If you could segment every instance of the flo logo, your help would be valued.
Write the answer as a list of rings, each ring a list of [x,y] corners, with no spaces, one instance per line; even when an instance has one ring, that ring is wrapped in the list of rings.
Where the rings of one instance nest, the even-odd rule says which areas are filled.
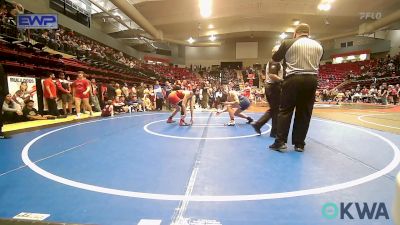
[[[372,219],[376,220],[381,219],[389,219],[389,215],[385,203],[379,203],[375,202],[371,204],[354,202],[335,204],[337,203],[328,202],[323,205],[322,210],[322,214],[324,218],[329,219],[343,219],[341,220],[347,219],[351,220],[356,219],[360,219],[362,220],[367,219],[371,220]]]

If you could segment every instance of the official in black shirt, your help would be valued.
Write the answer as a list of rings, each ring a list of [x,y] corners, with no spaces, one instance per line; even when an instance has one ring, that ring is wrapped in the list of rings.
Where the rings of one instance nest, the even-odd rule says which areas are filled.
[[[279,108],[281,91],[281,84],[283,80],[283,72],[281,64],[273,62],[269,62],[266,67],[266,78],[265,95],[269,104],[269,108],[262,117],[255,122],[251,124],[256,132],[261,135],[261,128],[272,118],[272,125],[270,135],[270,137],[276,138]],[[279,49],[279,45],[273,48],[272,53],[273,54]]]
[[[285,70],[279,109],[277,137],[274,144],[268,147],[274,150],[281,151],[287,148],[286,146],[293,113],[296,109],[294,120],[292,135],[292,144],[295,145],[295,150],[300,152],[304,151],[305,141],[311,119],[317,86],[317,79],[319,64],[323,54],[323,49],[320,43],[309,38],[310,28],[308,24],[301,24],[295,28],[294,39],[284,40],[276,53],[271,58],[276,62],[281,62],[283,59],[283,66]]]

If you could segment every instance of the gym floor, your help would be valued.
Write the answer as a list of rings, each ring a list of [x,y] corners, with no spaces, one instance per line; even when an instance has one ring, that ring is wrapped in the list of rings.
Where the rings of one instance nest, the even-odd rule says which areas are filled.
[[[395,176],[399,172],[400,152],[400,108],[365,105],[341,105],[317,104],[307,139],[306,151],[302,153],[295,152],[290,144],[287,153],[272,151],[267,148],[274,140],[269,135],[270,125],[264,127],[262,136],[255,135],[253,129],[242,120],[238,120],[235,127],[223,126],[228,121],[227,114],[216,117],[214,112],[196,112],[194,126],[186,127],[165,123],[168,112],[127,114],[110,118],[95,119],[22,133],[14,134],[12,139],[0,141],[0,218],[12,218],[22,212],[49,214],[45,221],[69,223],[112,225],[148,225],[193,224],[253,225],[278,224],[299,225],[322,224],[393,224],[391,217],[395,188]],[[390,218],[369,219],[327,218],[322,212],[325,203],[350,203],[371,204],[376,202],[385,204]],[[255,118],[261,117],[262,107],[248,114]],[[357,215],[354,206],[350,211]]]

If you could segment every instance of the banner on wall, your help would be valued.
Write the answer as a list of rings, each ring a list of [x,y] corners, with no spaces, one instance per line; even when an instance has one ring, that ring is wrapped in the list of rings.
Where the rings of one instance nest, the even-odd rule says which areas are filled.
[[[20,29],[58,29],[58,15],[56,14],[19,14],[21,15],[17,15],[17,28]]]
[[[11,76],[7,76],[8,88],[9,92],[12,96],[13,100],[17,103],[17,107],[21,109],[21,111],[25,104],[23,103],[27,100],[33,100],[34,102],[34,106],[37,110],[38,108],[38,99],[36,89],[36,82],[35,78],[31,77],[23,77]]]

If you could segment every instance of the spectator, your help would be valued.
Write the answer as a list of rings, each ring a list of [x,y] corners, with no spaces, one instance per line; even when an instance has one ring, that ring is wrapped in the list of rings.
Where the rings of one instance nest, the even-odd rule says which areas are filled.
[[[24,104],[26,104],[22,111],[23,111],[23,116],[28,120],[40,120],[55,119],[56,117],[52,115],[43,115],[39,114],[37,110],[34,107],[34,102],[33,100],[29,100]]]
[[[113,107],[116,113],[117,112],[121,113],[123,112],[127,112],[129,108],[125,107],[126,105],[122,98],[123,97],[120,97],[116,96],[113,102]]]
[[[93,113],[91,105],[89,103],[89,99],[90,85],[89,81],[85,78],[85,74],[83,71],[79,71],[77,81],[76,79],[72,85],[73,89],[73,95],[75,99],[75,105],[77,114],[77,118],[78,120],[81,116],[81,103],[83,103],[84,108],[85,108],[90,111],[90,116],[93,116]]]
[[[154,87],[149,85],[148,90],[148,96],[151,102],[152,106],[152,110],[155,110],[156,108],[156,98],[155,93],[153,88]]]
[[[129,95],[129,89],[127,84],[125,83],[123,87],[122,88],[122,92],[125,97],[128,97]]]
[[[53,80],[55,79],[55,77],[54,73],[48,73],[48,78],[43,81],[43,87],[44,95],[48,108],[48,110],[49,114],[57,117],[60,116],[57,106],[56,97],[57,99],[57,89],[56,85]]]
[[[106,92],[106,100],[112,100],[114,99],[116,95],[115,87],[115,83],[113,80],[111,83],[107,85]]]
[[[388,90],[386,84],[382,84],[381,88],[380,86],[380,91],[378,91],[378,95],[381,99],[381,101],[383,105],[387,105],[388,95]]]
[[[137,96],[137,94],[136,87],[134,86],[132,86],[130,94],[133,96]]]
[[[170,82],[168,81],[165,82],[164,90],[166,102],[166,104],[169,111],[171,108],[171,107],[168,101],[168,97],[172,90],[172,86]]]
[[[164,98],[162,88],[160,84],[159,85],[159,81],[156,81],[156,82],[154,86],[154,91],[156,99],[156,108],[155,106],[156,110],[157,110],[161,111],[162,109],[163,102]]]
[[[102,117],[110,117],[114,116],[114,108],[112,100],[108,100],[106,105],[104,107],[101,114]]]
[[[94,111],[96,112],[100,112],[101,110],[98,97],[98,87],[96,83],[96,81],[93,77],[93,79],[91,79],[90,87],[90,103],[93,104]]]
[[[115,85],[115,96],[117,97],[121,97],[122,95],[122,89],[121,91],[120,86],[117,82]]]
[[[141,82],[139,87],[135,90],[137,90],[137,96],[138,100],[142,102],[142,107],[144,111],[146,110],[144,96],[145,98],[145,94],[144,94],[146,87],[143,82]]]
[[[10,11],[10,15],[15,18],[17,15],[24,14],[24,6],[23,8],[22,4],[18,3],[13,3],[13,7],[15,7]]]
[[[132,96],[129,102],[130,106],[131,104],[132,106],[133,111],[140,112],[144,111],[143,110],[142,106],[143,102],[139,100],[138,100],[137,96]]]
[[[73,101],[71,92],[71,88],[70,81],[66,80],[65,78],[65,74],[62,72],[60,72],[59,75],[59,79],[56,80],[56,82],[58,93],[62,101],[62,103],[63,111],[64,115],[72,115],[72,105]],[[67,111],[67,107],[68,109],[68,114]]]
[[[21,116],[23,115],[22,110],[19,109],[14,101],[12,101],[12,97],[11,94],[7,94],[2,105],[3,121],[7,123],[7,122],[12,123],[21,121],[20,115]]]

